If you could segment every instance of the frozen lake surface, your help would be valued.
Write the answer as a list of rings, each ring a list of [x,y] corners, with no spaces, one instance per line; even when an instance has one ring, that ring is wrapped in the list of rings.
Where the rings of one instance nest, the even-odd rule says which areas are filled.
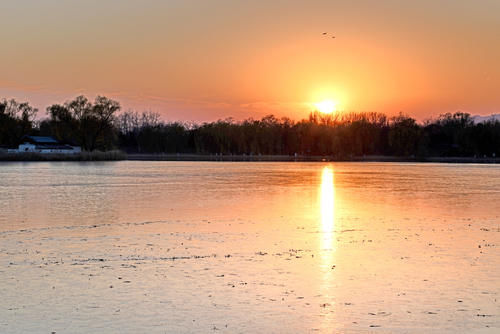
[[[0,333],[333,333],[500,333],[500,165],[480,165],[372,163],[280,163],[136,162],[127,161],[98,163],[1,163],[0,169]]]

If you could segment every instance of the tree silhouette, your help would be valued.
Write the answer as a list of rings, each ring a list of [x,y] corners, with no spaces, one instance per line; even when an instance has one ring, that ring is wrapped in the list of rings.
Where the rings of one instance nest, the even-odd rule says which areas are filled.
[[[17,146],[23,135],[30,134],[51,135],[63,142],[78,145],[88,151],[119,148],[130,153],[180,153],[258,155],[327,155],[342,159],[366,155],[427,156],[500,156],[500,122],[493,120],[475,124],[470,114],[461,112],[442,114],[437,119],[418,124],[415,119],[403,114],[388,119],[383,113],[349,113],[323,114],[313,111],[307,119],[296,122],[288,118],[278,118],[270,114],[259,120],[251,118],[238,122],[231,118],[199,124],[161,121],[160,114],[148,111],[141,113],[129,110],[119,114],[120,106],[118,102],[100,95],[92,102],[82,95],[63,104],[54,104],[47,108],[48,118],[38,122],[34,121],[37,110],[28,104],[5,99],[0,101],[0,146]]]

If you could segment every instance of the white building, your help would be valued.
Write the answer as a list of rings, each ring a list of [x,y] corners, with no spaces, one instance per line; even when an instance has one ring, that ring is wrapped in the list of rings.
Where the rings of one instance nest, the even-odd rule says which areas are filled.
[[[23,143],[19,145],[18,149],[11,149],[7,151],[10,153],[30,153],[53,154],[75,154],[81,152],[81,148],[78,146],[72,146],[64,144],[59,143],[56,139],[52,137],[32,136],[24,136],[23,139]]]

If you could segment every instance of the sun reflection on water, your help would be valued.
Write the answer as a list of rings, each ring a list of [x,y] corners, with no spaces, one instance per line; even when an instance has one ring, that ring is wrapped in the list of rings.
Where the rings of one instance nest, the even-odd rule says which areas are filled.
[[[325,166],[322,171],[319,195],[320,235],[318,242],[321,256],[319,265],[322,279],[320,289],[322,297],[326,302],[322,311],[323,320],[321,326],[325,328],[332,328],[334,320],[332,309],[335,303],[335,296],[332,295],[333,291],[332,288],[335,284],[335,222],[335,199],[334,172],[331,166]]]
[[[332,167],[326,166],[322,171],[320,200],[321,220],[321,228],[324,236],[331,236],[333,232],[334,228],[335,214],[335,200],[334,177],[334,173]]]

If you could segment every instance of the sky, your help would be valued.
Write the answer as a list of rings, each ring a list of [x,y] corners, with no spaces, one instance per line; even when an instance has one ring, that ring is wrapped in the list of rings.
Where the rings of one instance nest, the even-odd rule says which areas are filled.
[[[99,94],[118,100],[124,109],[159,111],[165,120],[209,121],[231,117],[236,119],[257,118],[270,114],[298,119],[306,118],[320,100],[333,100],[340,111],[381,112],[392,115],[402,112],[421,120],[435,117],[444,112],[465,111],[477,116],[500,112],[500,0],[426,0],[412,1],[390,0],[303,1],[289,0],[166,0],[162,1],[140,0],[66,0],[1,0],[0,8],[0,97],[28,101],[40,109],[40,116],[44,116],[47,105],[64,102],[82,94],[92,98]]]

